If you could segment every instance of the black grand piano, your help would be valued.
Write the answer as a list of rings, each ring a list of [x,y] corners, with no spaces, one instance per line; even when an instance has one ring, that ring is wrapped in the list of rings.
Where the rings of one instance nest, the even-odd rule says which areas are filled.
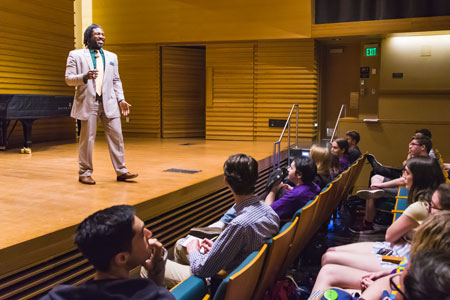
[[[69,116],[71,111],[73,100],[73,96],[42,95],[26,94],[0,94],[0,123],[1,127],[0,138],[0,150],[7,150],[8,140],[18,121],[21,121],[23,126],[24,138],[24,148],[29,149],[32,144],[32,127],[33,121],[37,119]],[[8,134],[8,127],[13,120],[17,120],[16,121]]]

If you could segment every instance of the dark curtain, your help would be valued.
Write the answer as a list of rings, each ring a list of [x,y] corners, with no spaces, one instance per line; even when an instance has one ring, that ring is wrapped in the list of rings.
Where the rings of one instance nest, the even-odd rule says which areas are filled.
[[[316,0],[316,24],[362,21],[390,19],[411,18],[421,17],[444,16],[450,15],[450,0]]]

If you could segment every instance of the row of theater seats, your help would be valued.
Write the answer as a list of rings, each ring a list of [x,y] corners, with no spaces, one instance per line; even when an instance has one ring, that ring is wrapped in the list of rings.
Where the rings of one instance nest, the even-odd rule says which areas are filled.
[[[213,300],[230,299],[254,299],[258,300],[264,298],[265,291],[273,285],[277,279],[282,277],[286,271],[294,262],[313,236],[325,222],[328,222],[333,212],[344,198],[350,193],[363,166],[365,154],[350,167],[324,188],[318,196],[296,212],[291,221],[285,224],[280,230],[278,235],[266,242],[260,250],[252,253],[234,270],[223,279],[213,296]],[[208,290],[204,279],[195,276],[191,276],[170,290],[177,300],[186,300],[209,299]]]
[[[438,149],[435,149],[435,153],[436,157],[437,158],[442,170],[444,176],[446,181],[446,183],[450,183],[450,180],[449,175],[445,167],[443,158],[441,154]]]

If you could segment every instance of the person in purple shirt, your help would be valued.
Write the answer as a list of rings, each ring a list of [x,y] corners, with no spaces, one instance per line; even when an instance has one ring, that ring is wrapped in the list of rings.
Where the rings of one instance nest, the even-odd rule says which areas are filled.
[[[334,154],[338,156],[339,160],[339,166],[340,170],[338,171],[342,172],[347,169],[350,165],[348,154],[349,145],[347,140],[343,138],[339,138],[332,142],[331,151]]]
[[[313,182],[317,172],[317,168],[313,160],[308,157],[297,157],[292,162],[288,170],[288,174],[287,178],[296,186],[292,188],[290,185],[281,183],[274,185],[266,197],[265,203],[271,206],[281,219],[290,219],[298,209],[304,206],[307,202],[311,200],[320,192],[320,188],[317,184]],[[286,188],[287,192],[277,200],[274,199],[279,189]]]

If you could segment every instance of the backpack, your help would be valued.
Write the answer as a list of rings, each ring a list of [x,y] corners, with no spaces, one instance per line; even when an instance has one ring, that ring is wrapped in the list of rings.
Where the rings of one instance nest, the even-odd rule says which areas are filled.
[[[288,276],[280,280],[276,281],[276,283],[267,290],[265,294],[264,300],[300,300],[298,292],[298,287],[292,277]]]

